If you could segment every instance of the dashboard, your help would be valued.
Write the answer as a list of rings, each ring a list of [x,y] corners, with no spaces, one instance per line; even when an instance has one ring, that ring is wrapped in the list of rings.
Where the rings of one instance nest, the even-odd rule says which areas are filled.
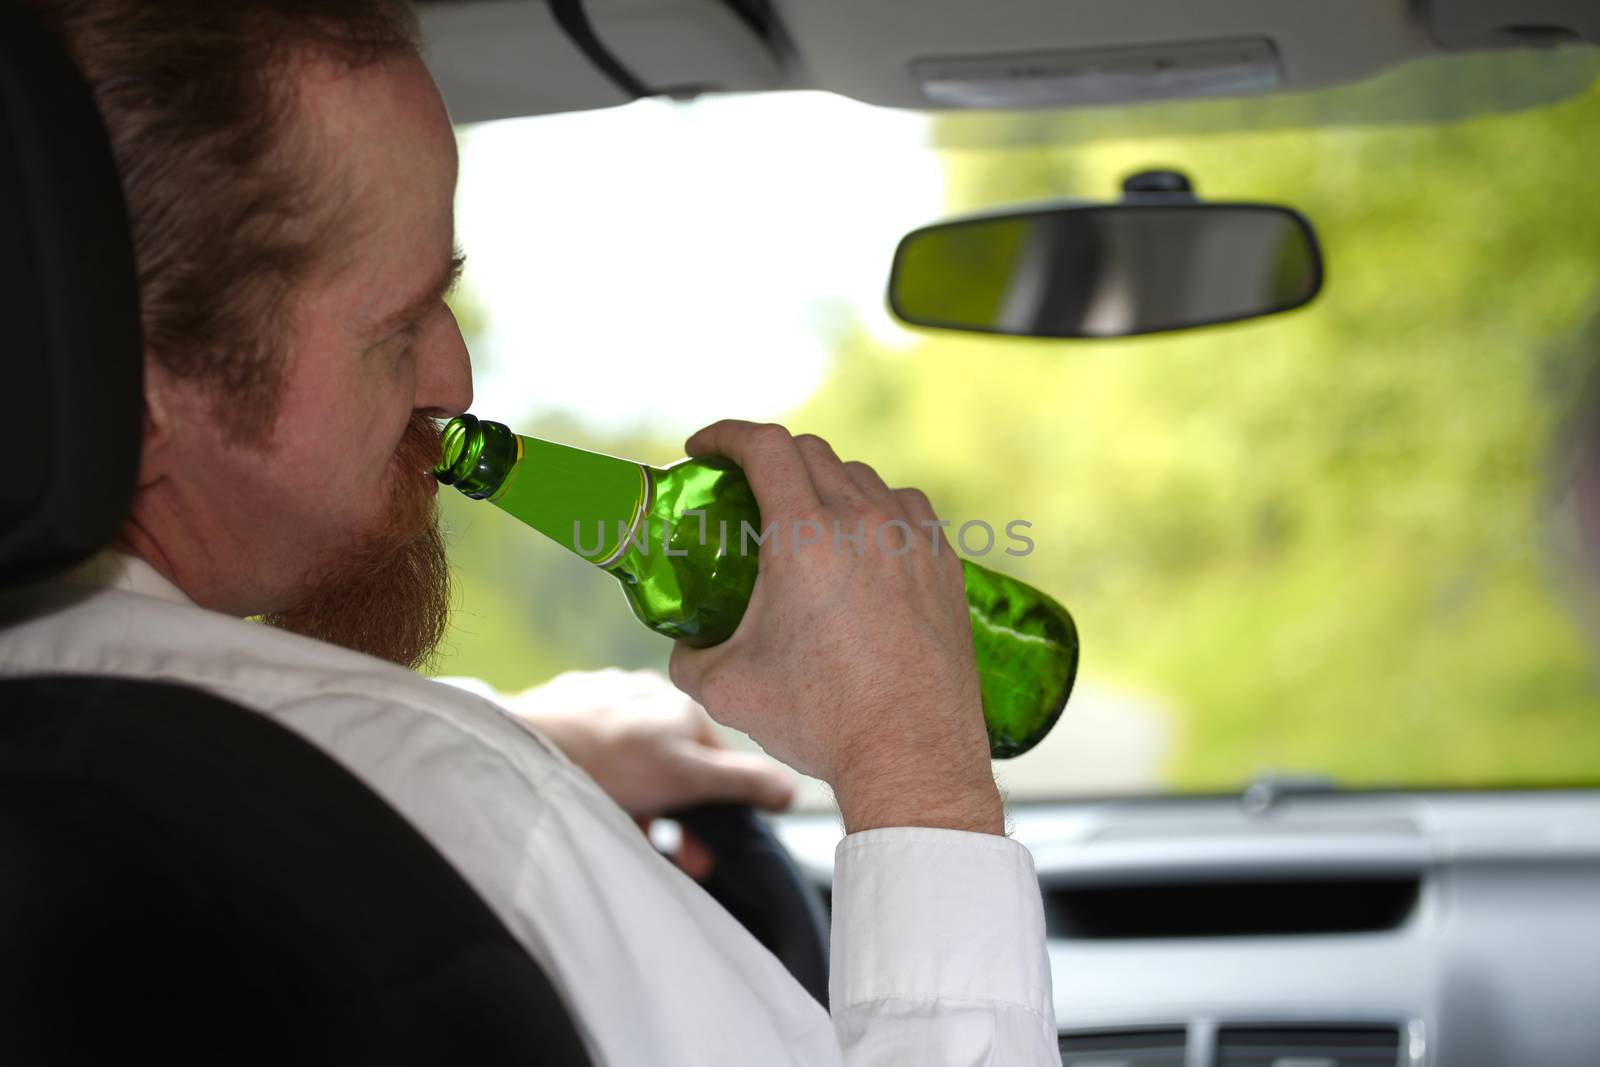
[[[1017,805],[1011,809],[1013,837],[1031,849],[1040,875],[1063,1067],[1600,1067],[1600,789],[1519,792],[1340,793],[1148,798]],[[774,819],[776,832],[809,877],[827,894],[841,827],[832,813],[792,813]]]

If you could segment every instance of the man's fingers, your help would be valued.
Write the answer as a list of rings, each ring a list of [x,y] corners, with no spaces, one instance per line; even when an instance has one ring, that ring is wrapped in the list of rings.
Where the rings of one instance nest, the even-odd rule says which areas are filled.
[[[800,434],[793,438],[806,465],[812,483],[821,501],[835,507],[861,499],[863,494],[827,440],[813,434]]]
[[[674,643],[668,666],[668,676],[671,684],[703,707],[706,702],[703,695],[703,677],[716,657],[716,649],[696,649],[679,640]]]
[[[689,876],[697,881],[703,882],[712,874],[715,866],[715,856],[706,844],[686,831],[682,833],[679,847],[674,857],[674,862]]]
[[[900,503],[907,515],[914,523],[935,522],[937,517],[926,494],[913,486],[893,489],[893,494]]]
[[[849,461],[844,464],[844,469],[860,490],[863,496],[889,511],[892,517],[906,518],[902,505],[882,477],[869,464],[859,461]]]
[[[676,865],[692,878],[702,882],[709,877],[715,867],[715,857],[708,845],[684,831],[680,831],[679,843],[671,858]],[[654,817],[635,815],[634,820],[648,840]]]
[[[794,801],[795,785],[794,777],[767,757],[752,753],[700,747],[696,754],[694,781],[698,795],[697,803],[723,802],[744,803],[769,811],[780,811],[788,808]]]
[[[928,539],[926,543],[931,547],[935,555],[942,559],[956,560],[957,556],[946,535],[926,494],[916,487],[904,487],[893,490],[893,494],[900,503],[909,520],[920,536]]]
[[[938,518],[926,494],[914,487],[893,489],[893,494],[913,526],[924,536],[931,536],[935,541],[943,536],[943,529],[938,524]]]
[[[685,442],[685,451],[692,456],[715,454],[730,458],[743,469],[753,489],[764,523],[808,514],[819,508],[820,500],[806,463],[794,438],[781,425],[729,419],[716,422],[696,432]]]

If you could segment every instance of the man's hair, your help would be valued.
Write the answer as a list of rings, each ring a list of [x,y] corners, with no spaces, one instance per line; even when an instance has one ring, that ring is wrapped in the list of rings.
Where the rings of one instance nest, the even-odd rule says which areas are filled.
[[[109,133],[130,216],[138,274],[145,352],[167,372],[205,389],[218,420],[235,440],[258,444],[268,440],[277,417],[289,329],[289,298],[343,232],[335,216],[343,202],[329,174],[319,174],[311,142],[292,122],[298,64],[319,60],[349,71],[420,51],[416,17],[405,0],[28,0],[25,4],[61,40],[90,84]]]

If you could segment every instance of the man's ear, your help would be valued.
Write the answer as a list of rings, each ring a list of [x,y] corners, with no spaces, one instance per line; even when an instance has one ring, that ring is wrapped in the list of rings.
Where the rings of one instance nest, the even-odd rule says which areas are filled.
[[[143,489],[161,480],[174,466],[177,452],[175,408],[179,402],[176,392],[177,383],[161,367],[158,361],[147,355],[144,368],[143,411],[141,426],[141,447],[137,486]]]

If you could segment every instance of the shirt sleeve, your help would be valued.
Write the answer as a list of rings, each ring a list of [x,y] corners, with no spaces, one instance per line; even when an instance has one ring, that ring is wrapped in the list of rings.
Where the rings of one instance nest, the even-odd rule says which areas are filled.
[[[931,828],[882,828],[847,835],[836,848],[829,993],[832,1016],[847,1067],[910,1064],[927,1067],[981,1064],[1056,1067],[1060,1065],[1040,891],[1032,855],[1019,843],[997,835]]]

